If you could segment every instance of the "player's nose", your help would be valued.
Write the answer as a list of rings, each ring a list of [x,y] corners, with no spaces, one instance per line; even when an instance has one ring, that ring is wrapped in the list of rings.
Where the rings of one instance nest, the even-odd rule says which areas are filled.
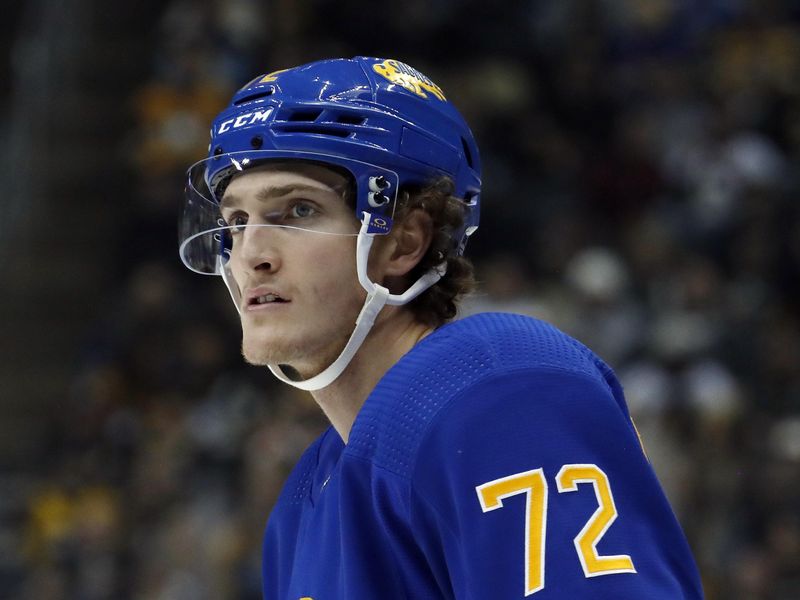
[[[247,226],[234,242],[233,251],[233,258],[239,257],[243,267],[247,269],[273,272],[278,270],[281,264],[275,232],[273,227],[265,226]]]

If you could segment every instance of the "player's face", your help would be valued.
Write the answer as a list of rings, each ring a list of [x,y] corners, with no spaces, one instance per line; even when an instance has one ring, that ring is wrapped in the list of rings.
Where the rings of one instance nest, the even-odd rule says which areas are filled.
[[[342,175],[320,166],[305,164],[288,165],[282,164],[252,170],[235,177],[227,187],[221,203],[223,217],[229,225],[248,225],[233,233],[230,266],[242,296],[240,309],[243,334],[242,350],[246,360],[254,364],[289,364],[305,377],[312,376],[332,362],[344,346],[351,332],[366,295],[357,280],[355,264],[356,234],[360,225],[343,197],[347,182]],[[268,224],[280,226],[250,227]]]

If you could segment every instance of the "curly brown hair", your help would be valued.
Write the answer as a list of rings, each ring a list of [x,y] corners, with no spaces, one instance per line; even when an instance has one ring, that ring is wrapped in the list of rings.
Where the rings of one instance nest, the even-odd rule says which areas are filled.
[[[409,303],[408,307],[419,321],[434,327],[439,327],[456,316],[458,299],[474,290],[476,284],[473,265],[469,260],[458,254],[458,240],[453,240],[452,233],[462,227],[466,215],[463,201],[454,196],[454,183],[449,177],[442,177],[421,188],[413,189],[401,189],[394,217],[395,221],[400,221],[414,209],[422,209],[431,217],[433,225],[433,235],[430,246],[421,260],[406,277],[410,285],[425,273],[445,261],[447,266],[445,275],[432,286]]]

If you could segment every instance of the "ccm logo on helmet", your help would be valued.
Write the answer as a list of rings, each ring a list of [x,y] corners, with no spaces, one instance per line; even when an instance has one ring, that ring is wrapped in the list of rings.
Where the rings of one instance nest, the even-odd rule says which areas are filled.
[[[217,135],[221,134],[229,130],[251,125],[252,125],[258,122],[263,123],[267,120],[273,109],[269,108],[262,111],[257,111],[241,114],[235,118],[224,121],[220,124],[217,131]]]

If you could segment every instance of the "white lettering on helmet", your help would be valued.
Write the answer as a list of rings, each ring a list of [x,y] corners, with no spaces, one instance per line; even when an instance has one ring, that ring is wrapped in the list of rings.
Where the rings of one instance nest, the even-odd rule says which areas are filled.
[[[218,128],[217,133],[219,135],[231,129],[234,129],[248,125],[252,125],[258,122],[262,123],[266,122],[272,111],[272,107],[267,109],[242,114],[233,119],[229,119],[222,122]]]
[[[264,123],[272,112],[271,108],[263,111],[257,111],[252,114],[252,118],[250,119],[249,124],[253,124],[258,121]]]
[[[228,130],[233,122],[235,120],[231,119],[223,122],[220,126],[217,133],[220,134]]]

